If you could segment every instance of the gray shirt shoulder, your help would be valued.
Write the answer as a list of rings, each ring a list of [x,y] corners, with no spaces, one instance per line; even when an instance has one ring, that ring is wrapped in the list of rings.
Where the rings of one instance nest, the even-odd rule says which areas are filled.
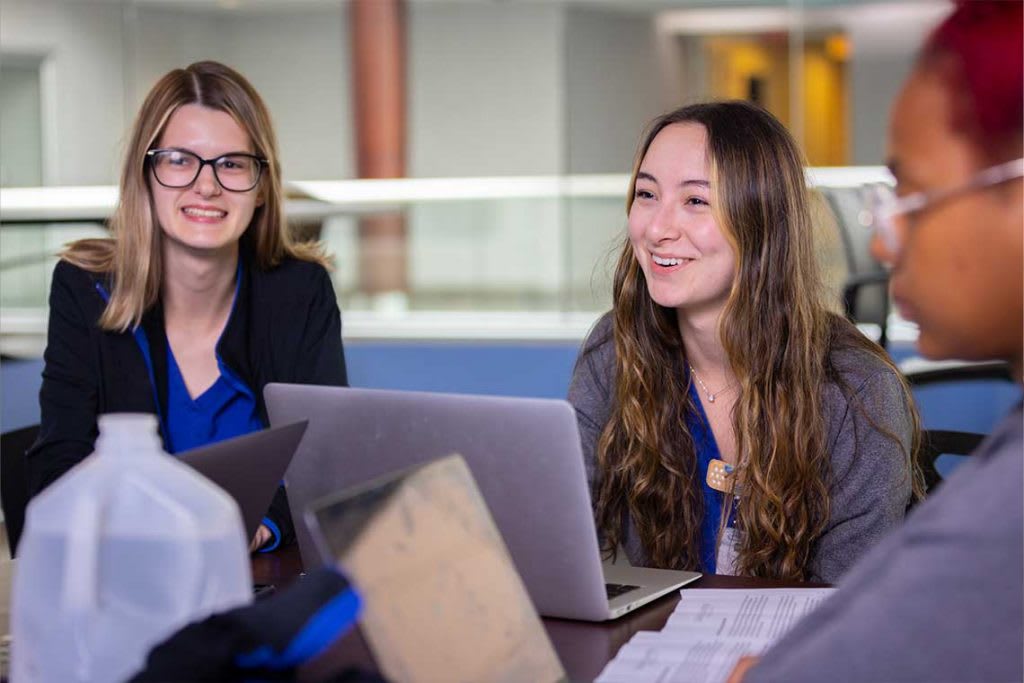
[[[612,335],[612,319],[610,313],[606,313],[597,322],[584,341],[576,361],[568,392],[568,400],[574,407],[577,416],[588,479],[592,489],[597,485],[596,459],[595,448],[600,435],[609,419],[613,403],[615,363],[615,353]]]
[[[1022,434],[1023,411],[1019,405],[936,493],[912,512],[904,526],[876,546],[842,581],[837,592],[764,655],[759,664],[748,673],[745,682],[789,681],[793,683],[827,680],[838,682],[887,681],[1007,682],[1024,680],[1024,592],[1021,585],[1024,572],[1024,438]]]
[[[825,387],[822,400],[827,418],[830,471],[830,515],[827,527],[816,544],[811,573],[815,580],[833,582],[889,530],[901,523],[911,496],[911,471],[908,454],[914,426],[900,379],[890,367],[872,354],[857,349],[834,352],[832,362],[844,387],[832,382]],[[600,318],[581,348],[567,396],[576,410],[588,477],[592,487],[597,486],[596,445],[613,409],[616,365],[611,313]],[[626,554],[635,566],[649,563],[630,522],[623,537]]]

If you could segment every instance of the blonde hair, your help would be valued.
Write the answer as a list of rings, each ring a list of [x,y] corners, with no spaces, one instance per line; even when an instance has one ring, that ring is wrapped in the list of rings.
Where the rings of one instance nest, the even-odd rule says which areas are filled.
[[[822,400],[826,383],[836,383],[856,410],[861,408],[831,361],[836,349],[857,349],[875,356],[900,376],[882,349],[862,336],[850,322],[829,311],[822,300],[802,158],[786,128],[764,110],[740,101],[685,106],[653,121],[637,154],[626,209],[631,207],[638,171],[648,148],[662,128],[677,123],[701,124],[707,131],[715,217],[737,255],[735,279],[719,323],[719,334],[741,391],[731,417],[743,490],[735,522],[740,536],[736,568],[741,575],[798,580],[810,579],[813,550],[829,519],[827,416]],[[653,567],[699,569],[703,504],[694,439],[687,426],[687,416],[698,412],[689,394],[687,363],[674,309],[658,306],[649,294],[644,276],[627,238],[620,254],[614,282],[613,330],[616,358],[614,406],[597,445],[598,483],[595,498],[596,517],[607,552],[613,553],[623,538],[625,520],[630,516]],[[924,490],[916,464],[912,483],[917,494]],[[908,459],[917,451],[917,426],[914,412],[914,439]],[[896,435],[883,432],[903,449]]]
[[[241,74],[218,62],[203,61],[167,73],[150,90],[134,122],[121,174],[119,201],[108,223],[112,238],[79,240],[68,245],[60,254],[61,258],[86,270],[110,274],[112,281],[110,299],[99,321],[100,328],[111,331],[124,331],[138,326],[145,311],[158,300],[162,281],[162,235],[151,200],[146,153],[159,139],[171,115],[182,105],[194,104],[229,113],[248,135],[256,155],[268,160],[257,190],[262,200],[240,242],[252,252],[257,267],[267,271],[288,257],[328,264],[319,243],[293,243],[285,220],[279,155],[269,113],[259,94]]]

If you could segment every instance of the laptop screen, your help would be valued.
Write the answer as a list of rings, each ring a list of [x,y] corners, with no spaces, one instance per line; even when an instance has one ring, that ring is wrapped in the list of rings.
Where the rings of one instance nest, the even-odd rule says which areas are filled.
[[[414,681],[459,680],[513,680],[554,681],[564,678],[562,667],[462,456],[453,455],[385,477],[314,503],[307,516],[313,536],[325,555],[334,557],[364,599],[362,631],[387,679]]]

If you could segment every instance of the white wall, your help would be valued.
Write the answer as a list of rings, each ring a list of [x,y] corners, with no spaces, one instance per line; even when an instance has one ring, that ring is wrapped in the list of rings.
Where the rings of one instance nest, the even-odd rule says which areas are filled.
[[[180,10],[144,6],[126,10],[124,58],[129,65],[129,88],[126,102],[130,116],[134,116],[147,93],[159,78],[169,71],[202,59],[212,59],[231,62],[224,33],[225,25],[231,25],[214,12],[184,12]]]
[[[122,57],[121,7],[117,4],[80,0],[71,4],[49,0],[4,0],[0,5],[0,53],[36,55],[44,57],[44,68],[52,77],[50,90],[43,97],[52,96],[52,122],[46,120],[48,112],[44,111],[44,136],[49,136],[47,142],[47,184],[71,185],[111,183],[116,176],[119,163],[120,144],[125,126],[125,80]]]
[[[4,105],[0,123],[0,186],[37,186],[42,184],[43,170],[39,64],[37,60],[27,60],[22,64],[10,57],[0,60],[0,101]]]
[[[919,47],[929,32],[951,9],[947,3],[936,3],[929,5],[894,7],[866,7],[850,14],[850,18],[844,27],[849,35],[854,55],[849,65],[851,116],[851,165],[874,165],[884,163],[889,111],[901,85],[911,68]]]
[[[562,87],[564,10],[554,5],[464,2],[416,3],[409,4],[408,67],[409,129],[409,174],[416,177],[443,176],[554,174],[563,171]]]
[[[644,14],[577,8],[568,12],[565,38],[566,68],[564,78],[566,97],[566,118],[564,126],[567,136],[568,170],[572,173],[627,173],[631,168],[634,154],[644,126],[668,107],[661,76],[663,68],[657,57],[653,18]]]

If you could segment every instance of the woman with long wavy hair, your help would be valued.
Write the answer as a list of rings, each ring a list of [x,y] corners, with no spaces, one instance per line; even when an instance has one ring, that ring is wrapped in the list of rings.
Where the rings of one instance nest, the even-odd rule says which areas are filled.
[[[906,384],[884,352],[826,306],[816,264],[809,201],[801,156],[786,129],[764,110],[741,101],[688,105],[653,121],[638,152],[627,201],[628,235],[615,272],[612,311],[600,320],[585,343],[568,394],[577,411],[603,548],[612,555],[621,547],[634,565],[789,579],[833,581],[887,531],[899,524],[919,485],[915,458],[918,422]]]
[[[110,412],[155,412],[166,451],[174,453],[263,428],[268,424],[262,391],[269,381],[346,385],[338,306],[323,254],[317,245],[292,243],[284,216],[280,162],[269,112],[256,90],[237,72],[217,62],[200,62],[166,73],[149,91],[131,131],[121,176],[119,200],[109,224],[111,238],[82,240],[66,246],[54,271],[50,297],[50,317],[41,392],[41,424],[38,440],[26,455],[30,489],[37,494],[92,451],[97,434],[97,415]],[[295,536],[282,487],[252,542],[252,548],[271,549]]]

